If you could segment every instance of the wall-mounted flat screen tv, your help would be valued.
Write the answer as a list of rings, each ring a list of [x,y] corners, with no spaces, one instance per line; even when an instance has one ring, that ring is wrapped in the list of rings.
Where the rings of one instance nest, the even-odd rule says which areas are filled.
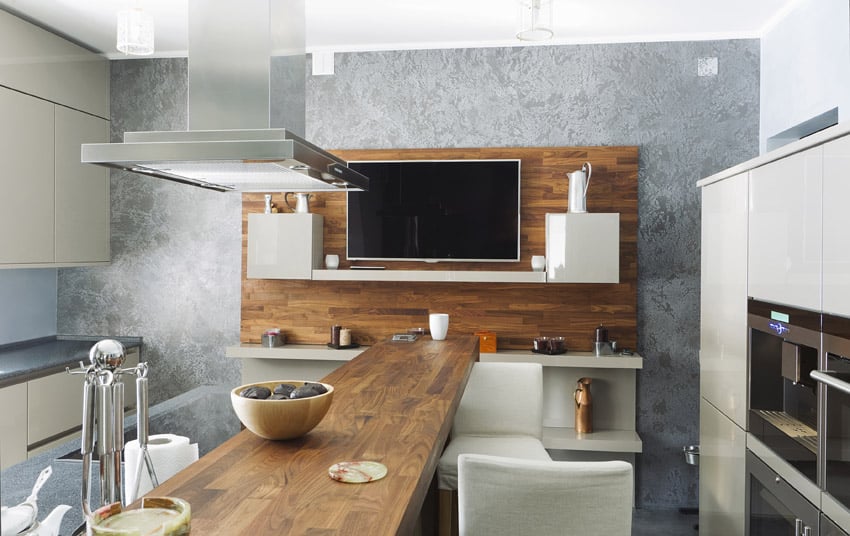
[[[347,257],[352,260],[413,260],[430,262],[447,261],[519,261],[520,250],[520,160],[438,160],[349,162],[349,166],[370,178],[369,192],[349,192],[347,202]]]

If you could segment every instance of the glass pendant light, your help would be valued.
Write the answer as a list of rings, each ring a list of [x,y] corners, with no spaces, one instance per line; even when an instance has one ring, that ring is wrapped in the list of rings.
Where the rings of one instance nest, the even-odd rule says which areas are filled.
[[[554,34],[552,30],[552,4],[553,0],[520,0],[520,29],[517,34],[517,38],[524,41],[540,41],[552,38]]]
[[[154,51],[154,18],[139,7],[135,7],[119,11],[117,15],[117,49],[125,54],[134,55],[151,55]]]

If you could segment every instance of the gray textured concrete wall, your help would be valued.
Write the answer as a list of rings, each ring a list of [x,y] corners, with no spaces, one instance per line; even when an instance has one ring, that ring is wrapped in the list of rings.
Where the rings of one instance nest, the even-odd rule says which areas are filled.
[[[239,385],[239,363],[224,356],[225,347],[239,342],[241,267],[241,196],[214,192],[123,172],[111,171],[111,229],[112,265],[101,268],[59,269],[58,332],[143,336],[144,342],[143,358],[150,363],[150,404],[161,402],[199,385],[214,384]],[[187,64],[185,59],[133,60],[111,62],[111,141],[121,141],[124,131],[185,130],[187,119]]]
[[[646,360],[638,382],[638,430],[645,447],[637,462],[638,505],[657,507],[697,505],[697,468],[685,465],[681,446],[698,442],[699,384],[700,196],[694,185],[697,179],[758,155],[759,45],[757,40],[445,50],[337,54],[334,76],[311,77],[308,84],[308,135],[315,144],[336,148],[616,145],[639,145],[638,348]],[[718,76],[697,77],[697,62],[700,57],[718,57]],[[593,196],[592,181],[587,195]]]
[[[638,301],[639,350],[646,360],[638,382],[638,429],[645,447],[637,462],[638,506],[671,507],[697,504],[697,470],[684,464],[680,446],[698,441],[699,246],[700,210],[695,180],[758,154],[759,45],[757,40],[412,51],[336,54],[336,75],[307,78],[307,139],[327,148],[526,146],[569,145],[639,145],[639,172]],[[238,341],[240,251],[238,198],[124,174],[113,174],[113,265],[109,268],[60,270],[59,331],[140,335],[146,338],[156,400],[162,400],[196,384],[239,381],[236,366],[223,357],[224,346]],[[151,128],[178,129],[185,125],[185,63],[181,60],[132,60],[113,63],[113,133]],[[697,58],[718,56],[719,75],[697,78]]]

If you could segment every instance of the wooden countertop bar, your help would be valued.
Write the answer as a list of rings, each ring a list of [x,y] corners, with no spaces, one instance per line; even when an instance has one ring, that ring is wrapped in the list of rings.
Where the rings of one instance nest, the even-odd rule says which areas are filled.
[[[192,505],[192,533],[261,536],[287,534],[364,534],[377,535],[412,534],[474,361],[478,355],[478,337],[454,336],[439,342],[423,336],[414,343],[380,342],[322,379],[335,387],[334,400],[326,417],[314,430],[302,438],[286,441],[266,441],[244,430],[154,490],[148,495],[181,497]],[[372,460],[385,464],[389,470],[385,479],[365,484],[346,484],[329,479],[328,468],[337,461]]]

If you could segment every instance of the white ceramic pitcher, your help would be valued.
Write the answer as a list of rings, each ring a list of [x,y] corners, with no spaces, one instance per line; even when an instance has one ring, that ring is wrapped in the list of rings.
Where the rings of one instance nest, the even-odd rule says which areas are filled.
[[[568,212],[573,213],[586,213],[586,195],[592,171],[590,162],[585,162],[580,170],[566,173],[569,179],[568,208]]]
[[[309,213],[309,200],[312,194],[308,193],[297,193],[287,192],[284,196],[284,201],[287,206],[295,213]],[[291,205],[288,199],[289,195],[294,195],[296,199],[295,208]]]

